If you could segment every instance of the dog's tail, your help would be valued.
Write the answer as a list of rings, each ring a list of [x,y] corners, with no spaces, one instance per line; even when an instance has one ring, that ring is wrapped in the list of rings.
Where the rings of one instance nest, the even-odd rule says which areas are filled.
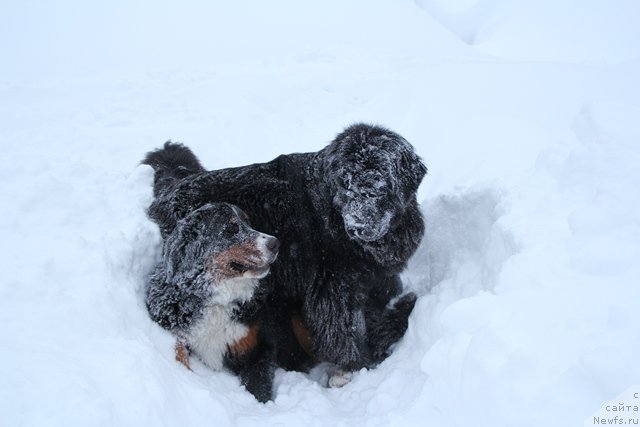
[[[154,183],[154,196],[157,196],[163,189],[168,187],[173,183],[178,180],[193,174],[201,173],[206,171],[192,151],[183,144],[167,141],[162,148],[149,152],[141,163],[149,165],[155,170]]]

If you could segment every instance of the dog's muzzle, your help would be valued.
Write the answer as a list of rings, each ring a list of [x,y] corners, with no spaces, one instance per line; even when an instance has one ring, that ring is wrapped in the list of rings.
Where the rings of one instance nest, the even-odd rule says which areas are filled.
[[[380,211],[377,207],[375,202],[371,201],[353,201],[345,205],[342,214],[346,232],[351,237],[366,242],[372,242],[381,239],[388,232],[392,216],[391,212]]]
[[[265,234],[261,234],[259,238],[259,244],[260,250],[265,258],[265,261],[270,264],[276,259],[279,250],[280,244],[279,240],[275,237]]]

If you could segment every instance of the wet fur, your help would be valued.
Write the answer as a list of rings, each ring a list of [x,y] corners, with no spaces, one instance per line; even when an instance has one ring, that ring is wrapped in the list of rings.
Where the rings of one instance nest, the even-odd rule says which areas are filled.
[[[399,275],[418,246],[424,233],[424,224],[416,200],[416,191],[427,170],[409,143],[398,134],[377,126],[358,124],[350,127],[336,137],[332,143],[318,152],[282,155],[271,162],[215,171],[205,172],[189,149],[179,144],[167,144],[163,150],[174,155],[181,172],[194,171],[189,175],[181,177],[171,192],[160,195],[150,209],[150,215],[161,220],[169,228],[196,207],[214,201],[234,203],[248,213],[257,228],[278,237],[282,243],[280,254],[265,282],[269,302],[262,311],[263,323],[275,345],[278,365],[287,369],[307,370],[316,362],[330,362],[347,371],[374,366],[388,356],[392,347],[404,334],[416,297],[411,293],[401,296],[403,288]],[[306,349],[297,341],[303,335]]]

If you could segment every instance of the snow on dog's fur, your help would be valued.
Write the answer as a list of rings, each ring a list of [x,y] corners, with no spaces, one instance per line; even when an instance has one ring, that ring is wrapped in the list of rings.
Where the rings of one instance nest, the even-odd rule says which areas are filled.
[[[189,368],[188,354],[193,353],[209,367],[217,370],[226,366],[238,374],[249,391],[263,402],[271,397],[272,355],[257,345],[261,327],[254,315],[252,306],[259,304],[259,298],[254,298],[260,279],[269,274],[270,264],[276,259],[279,243],[276,238],[254,230],[248,223],[248,218],[238,207],[225,203],[209,203],[192,211],[174,225],[160,224],[164,239],[162,259],[150,276],[146,293],[146,305],[152,319],[177,337],[176,358]],[[155,192],[157,196],[172,190],[172,181],[158,160],[163,158],[159,153],[151,153],[145,161],[156,169],[156,181]],[[256,363],[256,359],[262,359],[262,363]]]
[[[416,191],[426,172],[426,168],[409,143],[396,133],[378,126],[356,124],[341,132],[330,145],[317,152],[282,155],[270,162],[215,171],[205,172],[189,149],[172,143],[163,149],[174,154],[176,172],[182,175],[174,191],[158,198],[152,207],[153,215],[167,224],[174,224],[195,208],[211,202],[227,202],[236,204],[250,215],[257,228],[277,236],[282,243],[279,259],[274,263],[271,274],[264,279],[270,302],[264,309],[264,321],[274,342],[278,365],[286,369],[306,370],[317,362],[334,363],[335,380],[330,379],[329,384],[339,386],[348,381],[346,372],[376,365],[388,355],[393,345],[404,335],[416,298],[413,292],[402,296],[403,288],[399,275],[418,246],[424,233],[424,224],[416,200]]]

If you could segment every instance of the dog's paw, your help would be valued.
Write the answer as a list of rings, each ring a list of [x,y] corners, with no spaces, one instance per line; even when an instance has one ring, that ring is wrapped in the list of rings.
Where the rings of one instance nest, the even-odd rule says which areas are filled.
[[[188,346],[182,340],[177,340],[175,346],[175,360],[184,365],[188,370],[192,370],[190,366]]]
[[[246,390],[254,396],[256,400],[262,403],[265,403],[272,399],[272,394],[271,385],[269,384],[260,383],[255,381],[250,381],[245,384]]]
[[[417,296],[414,292],[409,292],[398,299],[394,305],[393,309],[404,317],[408,317],[413,310],[417,300]]]
[[[346,371],[338,367],[334,367],[327,372],[328,376],[328,381],[327,386],[331,388],[340,388],[349,383],[353,377],[353,373],[349,371]]]

